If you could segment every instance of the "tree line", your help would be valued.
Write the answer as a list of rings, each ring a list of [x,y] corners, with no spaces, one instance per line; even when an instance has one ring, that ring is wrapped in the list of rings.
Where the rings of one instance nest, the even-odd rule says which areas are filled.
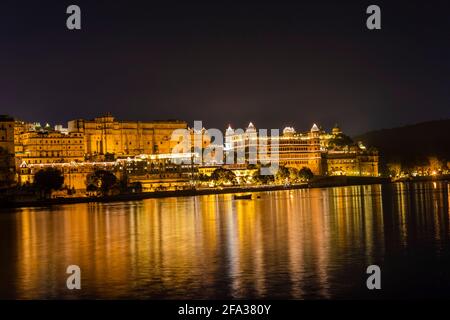
[[[120,179],[112,172],[107,170],[96,170],[86,178],[86,191],[94,195],[105,196],[130,191],[130,187],[135,192],[141,192],[142,190],[140,183],[129,184],[127,174]],[[245,177],[246,181],[241,181],[241,183],[250,183],[258,185],[277,184],[286,184],[305,183],[313,178],[313,174],[309,168],[305,167],[298,169],[284,166],[280,166],[275,175],[261,175],[260,167],[249,165],[247,169],[257,169],[252,176]],[[34,177],[34,182],[32,186],[38,193],[42,199],[50,199],[52,192],[64,189],[64,177],[62,172],[56,168],[49,167],[39,170]],[[214,186],[239,185],[237,176],[232,170],[224,168],[217,168],[210,176],[198,174],[198,180],[202,182],[212,182]],[[74,192],[74,190],[67,189],[69,193]]]

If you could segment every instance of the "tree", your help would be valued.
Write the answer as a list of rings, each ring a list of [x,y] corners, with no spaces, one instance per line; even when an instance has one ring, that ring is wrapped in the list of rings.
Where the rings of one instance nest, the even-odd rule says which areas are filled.
[[[438,172],[443,169],[444,165],[445,164],[436,157],[429,157],[428,159],[429,163],[429,167],[430,173],[432,173],[434,174]]]
[[[0,147],[0,187],[4,186],[9,187],[14,181],[14,159],[12,155],[5,149]]]
[[[288,167],[289,173],[289,180],[294,183],[295,182],[299,179],[298,178],[299,170],[295,168],[291,167],[289,169]]]
[[[36,173],[34,177],[34,184],[37,190],[39,190],[41,194],[41,197],[48,198],[54,190],[59,190],[62,188],[64,181],[64,177],[61,172],[61,171],[55,168],[50,167],[41,170]]]
[[[298,171],[298,176],[299,180],[303,182],[307,182],[312,179],[314,175],[312,171],[308,168],[306,167],[304,167]]]
[[[135,182],[130,185],[130,187],[132,192],[135,193],[141,193],[143,189],[142,187],[142,183],[140,182]]]
[[[129,183],[129,178],[126,170],[125,169],[119,181],[118,182],[119,187],[121,192],[126,192],[128,191]]]
[[[387,172],[389,176],[395,177],[400,175],[402,170],[401,164],[397,162],[398,163],[389,163],[385,166],[387,166]]]
[[[110,193],[113,189],[118,187],[118,180],[116,176],[112,172],[105,170],[97,170],[89,176],[86,183],[88,191],[100,191],[102,195],[106,195]]]
[[[211,179],[220,185],[227,184],[235,184],[236,182],[236,175],[230,170],[223,168],[217,168],[211,175]]]
[[[261,170],[257,171],[256,171],[253,176],[253,180],[258,184],[266,185],[272,183],[274,180],[274,176],[272,175],[262,175],[260,171]]]
[[[332,139],[330,139],[329,144],[329,148],[339,147],[343,147],[353,145],[354,143],[354,141],[348,136],[342,133],[340,133],[337,135]]]
[[[202,182],[206,182],[210,181],[210,176],[207,175],[202,173],[198,173],[197,178],[197,180]]]
[[[282,183],[286,183],[289,179],[290,175],[289,169],[287,167],[283,166],[279,166],[278,170],[276,174],[276,180]]]

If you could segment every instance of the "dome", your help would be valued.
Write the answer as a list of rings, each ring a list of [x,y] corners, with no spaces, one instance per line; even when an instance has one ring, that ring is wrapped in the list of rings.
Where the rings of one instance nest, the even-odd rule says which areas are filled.
[[[331,133],[336,135],[342,133],[342,131],[338,125],[337,124],[333,127],[332,131],[333,132]]]
[[[255,132],[256,130],[252,122],[250,122],[246,130],[246,132]]]
[[[226,130],[226,133],[227,135],[235,133],[234,132],[234,131],[231,126],[230,124]]]
[[[315,124],[314,123],[311,129],[311,132],[319,132],[320,131],[317,125]]]
[[[295,133],[295,129],[292,127],[285,127],[283,130],[283,135],[289,134],[293,134]]]

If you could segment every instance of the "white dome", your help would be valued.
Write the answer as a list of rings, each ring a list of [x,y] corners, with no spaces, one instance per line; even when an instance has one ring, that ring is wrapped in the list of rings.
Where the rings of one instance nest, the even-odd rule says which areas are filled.
[[[319,132],[320,130],[316,124],[313,124],[312,129],[311,127],[311,132]]]
[[[246,130],[246,132],[252,132],[256,131],[256,130],[252,122],[250,122]]]
[[[292,127],[285,127],[283,130],[283,134],[294,134],[296,132],[294,128]]]

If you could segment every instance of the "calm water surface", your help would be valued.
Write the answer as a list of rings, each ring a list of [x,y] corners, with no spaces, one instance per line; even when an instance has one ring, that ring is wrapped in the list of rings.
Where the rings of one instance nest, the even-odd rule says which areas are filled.
[[[449,186],[447,182],[432,183],[398,184],[284,191],[258,193],[260,200],[232,200],[232,195],[216,195],[180,198],[154,199],[133,202],[65,205],[48,208],[27,208],[0,211],[0,298],[14,299],[143,298],[281,298],[296,299],[450,297],[450,233]],[[382,273],[382,290],[375,292],[366,290],[366,267],[372,264],[380,265]],[[82,289],[75,292],[66,289],[66,267],[73,264],[81,266]]]

